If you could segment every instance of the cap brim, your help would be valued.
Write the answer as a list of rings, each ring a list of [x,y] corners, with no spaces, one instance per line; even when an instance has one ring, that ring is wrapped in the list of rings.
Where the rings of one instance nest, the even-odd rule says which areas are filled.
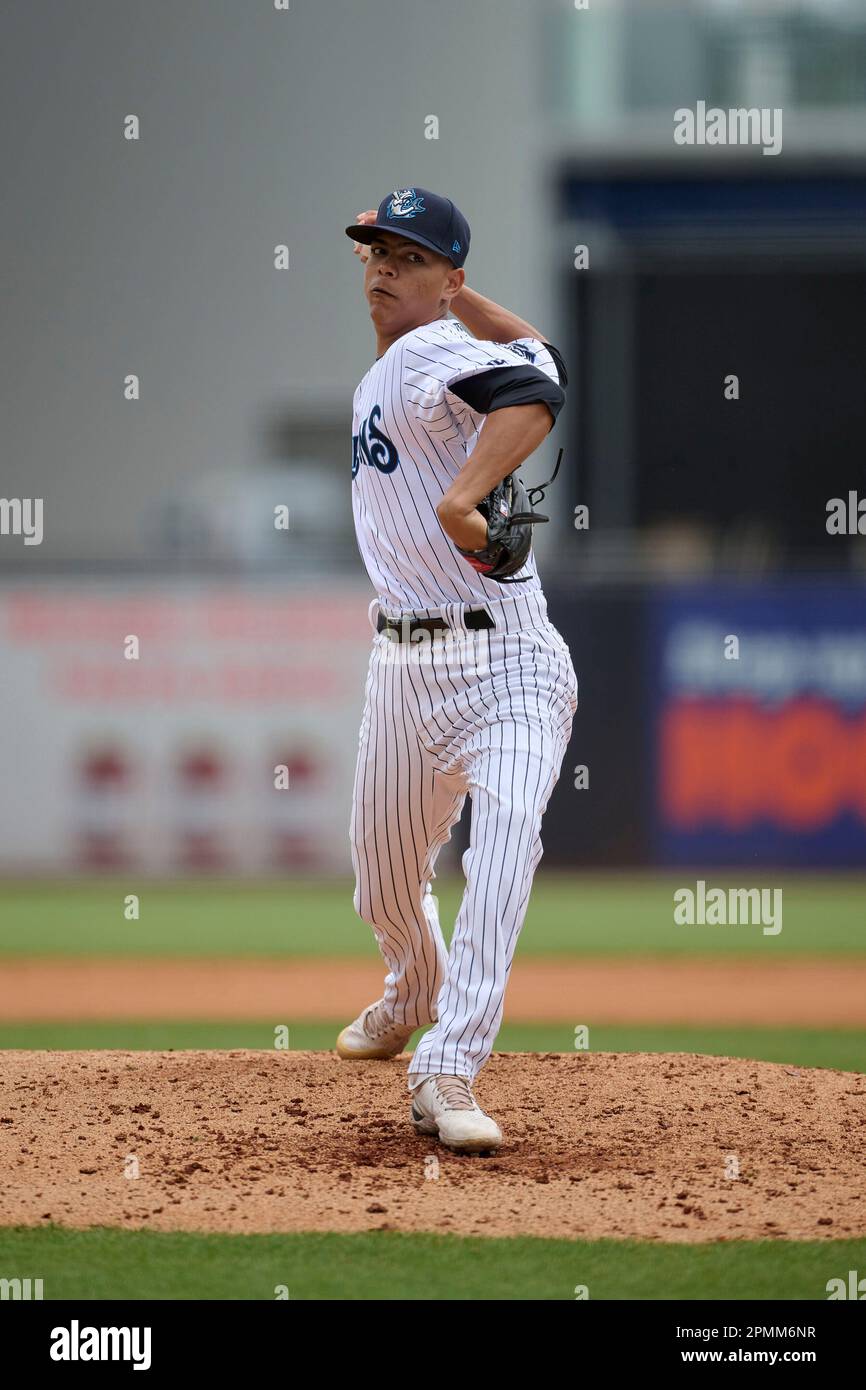
[[[383,232],[388,232],[407,240],[423,246],[446,259],[450,259],[437,246],[421,235],[402,229],[398,231],[390,224],[354,224],[345,228],[346,235],[359,242],[369,245]]]

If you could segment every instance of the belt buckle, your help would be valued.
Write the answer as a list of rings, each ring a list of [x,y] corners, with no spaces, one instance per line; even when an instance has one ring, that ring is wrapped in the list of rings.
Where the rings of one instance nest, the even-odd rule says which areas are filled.
[[[377,633],[384,634],[389,642],[400,642],[403,640],[401,630],[402,620],[389,618],[380,607],[378,614],[376,626]]]
[[[400,643],[412,640],[412,632],[416,622],[408,615],[403,615],[398,618],[389,618],[380,607],[377,622],[377,632],[384,634],[389,642]]]
[[[413,633],[424,630],[432,637],[440,632],[450,632],[454,630],[446,619],[415,618],[409,615],[404,615],[399,618],[389,618],[380,607],[377,620],[377,633],[384,633],[389,641],[404,642],[408,640],[413,642]],[[497,625],[485,607],[465,610],[463,617],[463,625],[468,631],[493,630]]]

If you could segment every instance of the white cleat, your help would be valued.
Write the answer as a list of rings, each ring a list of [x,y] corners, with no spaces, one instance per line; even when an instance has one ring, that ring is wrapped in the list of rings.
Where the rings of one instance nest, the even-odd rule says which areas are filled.
[[[341,1058],[350,1060],[389,1059],[401,1053],[415,1030],[415,1026],[396,1025],[385,1011],[384,1001],[380,1000],[366,1008],[356,1020],[341,1031],[336,1041],[336,1051]]]
[[[441,1143],[458,1152],[477,1153],[493,1152],[501,1145],[503,1136],[496,1122],[478,1106],[467,1078],[454,1075],[436,1075],[428,1078],[413,1091],[411,1115],[416,1132],[425,1135],[437,1135]]]

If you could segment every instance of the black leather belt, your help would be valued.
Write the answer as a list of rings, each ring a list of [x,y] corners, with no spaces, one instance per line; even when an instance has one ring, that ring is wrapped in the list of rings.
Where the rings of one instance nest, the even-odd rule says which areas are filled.
[[[388,619],[380,609],[377,620],[377,632],[386,632],[389,640],[398,642],[413,640],[413,634],[422,631],[431,635],[440,631],[452,631],[451,625],[441,618],[413,618],[407,615],[399,619]],[[468,630],[495,629],[495,622],[487,611],[482,608],[467,610],[463,616],[463,622]]]

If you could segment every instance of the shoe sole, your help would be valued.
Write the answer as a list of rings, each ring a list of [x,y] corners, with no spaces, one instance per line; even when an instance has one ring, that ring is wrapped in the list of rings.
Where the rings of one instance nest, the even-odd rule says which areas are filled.
[[[461,1142],[450,1142],[440,1137],[438,1126],[435,1121],[416,1114],[414,1105],[412,1111],[412,1121],[415,1131],[419,1136],[436,1137],[440,1143],[454,1152],[463,1153],[470,1153],[480,1156],[490,1156],[498,1151],[502,1140],[494,1144],[487,1140],[468,1140]]]
[[[341,1059],[348,1060],[391,1060],[400,1056],[405,1045],[397,1052],[390,1051],[384,1052],[379,1050],[363,1051],[350,1050],[343,1047],[338,1042],[336,1046],[336,1052]]]

